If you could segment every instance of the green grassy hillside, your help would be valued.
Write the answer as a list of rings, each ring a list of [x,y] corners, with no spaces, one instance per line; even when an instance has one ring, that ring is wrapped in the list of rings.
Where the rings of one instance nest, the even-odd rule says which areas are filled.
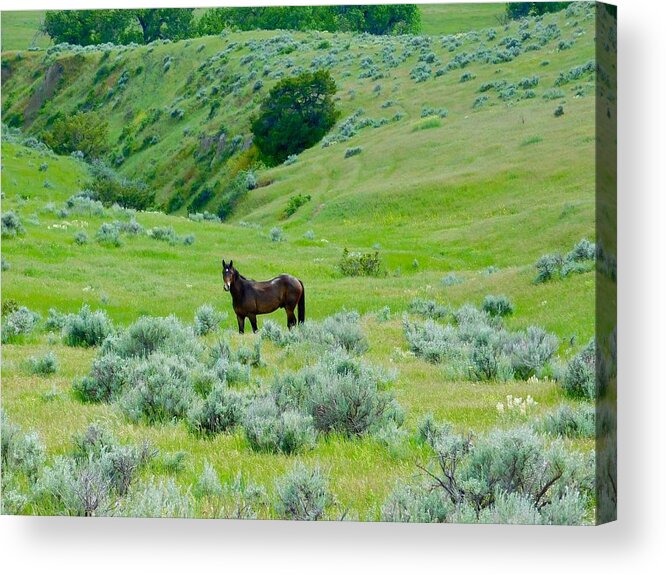
[[[508,395],[535,398],[535,417],[568,400],[553,379],[478,382],[451,376],[447,365],[430,363],[408,351],[402,320],[414,298],[434,300],[455,309],[466,302],[479,306],[487,294],[507,294],[516,309],[504,322],[513,331],[537,324],[560,338],[555,361],[564,363],[594,335],[595,275],[590,271],[535,285],[535,261],[544,253],[566,253],[584,236],[594,241],[594,113],[593,76],[584,72],[557,79],[594,58],[593,17],[584,9],[458,37],[380,38],[353,35],[242,33],[139,48],[3,54],[3,121],[29,119],[26,110],[38,110],[33,120],[22,124],[27,134],[38,135],[55,113],[90,105],[108,117],[115,149],[156,136],[157,143],[133,149],[119,167],[122,173],[147,179],[163,204],[177,193],[191,194],[192,184],[222,187],[235,172],[252,167],[248,151],[237,151],[221,159],[205,150],[207,137],[248,138],[248,118],[279,73],[289,74],[313,64],[330,67],[337,82],[342,121],[362,107],[359,117],[375,119],[348,140],[307,150],[292,164],[269,169],[255,166],[259,187],[250,191],[228,222],[195,222],[185,217],[187,205],[170,215],[154,211],[136,213],[136,220],[145,229],[171,225],[179,237],[194,234],[192,245],[161,243],[145,233],[123,239],[119,247],[104,246],[94,239],[100,226],[128,216],[110,208],[96,216],[61,212],[67,199],[84,187],[88,176],[85,162],[5,140],[2,146],[2,211],[18,213],[26,233],[3,240],[2,299],[24,305],[46,317],[50,308],[76,313],[83,304],[105,309],[120,328],[142,317],[173,314],[190,324],[197,308],[207,302],[228,313],[223,334],[234,350],[252,344],[261,336],[236,334],[230,298],[222,289],[220,260],[232,258],[242,274],[262,280],[286,271],[298,276],[307,287],[307,320],[321,320],[342,310],[357,310],[370,347],[363,359],[397,373],[392,391],[405,412],[406,440],[392,444],[371,435],[352,439],[326,434],[313,450],[294,456],[254,452],[240,430],[206,439],[193,436],[180,421],[159,425],[128,422],[114,404],[84,404],[72,391],[72,382],[88,373],[96,350],[66,346],[61,338],[40,328],[26,339],[2,345],[3,407],[14,422],[40,433],[50,457],[67,451],[72,434],[100,419],[124,441],[149,440],[164,453],[188,452],[183,470],[170,474],[155,466],[145,472],[173,476],[183,489],[194,484],[206,459],[226,483],[240,471],[275,495],[274,479],[298,461],[323,465],[341,507],[360,519],[374,519],[396,480],[410,478],[432,453],[414,438],[418,422],[428,413],[452,422],[456,429],[477,433],[511,424],[499,417],[496,405]],[[303,347],[281,348],[263,339],[263,366],[254,368],[248,392],[267,388],[275,378],[316,360],[316,353]],[[343,249],[380,252],[383,273],[378,277],[344,277],[337,268]],[[31,374],[28,359],[48,351],[55,353],[61,368],[49,378]],[[60,63],[64,73],[51,100],[35,102],[45,71]],[[489,50],[496,57],[515,46],[514,37],[523,46],[511,61],[482,64],[479,53]],[[289,218],[283,214],[289,198],[299,192],[313,198]],[[432,75],[420,83],[409,77],[423,57]],[[566,447],[584,453],[593,448],[592,439],[572,439]],[[435,74],[464,55],[476,54],[467,65]],[[200,502],[196,515],[215,516],[215,511]],[[345,159],[345,148],[362,146],[362,153]],[[284,241],[272,241],[270,229],[281,227]],[[537,85],[521,88],[521,80],[538,75]],[[81,246],[73,238],[83,230],[90,240]],[[127,70],[130,79],[119,89],[117,80]],[[185,111],[182,120],[170,116],[173,108]],[[317,49],[323,38],[331,42],[331,49]],[[442,280],[453,271],[460,283]],[[280,310],[269,319],[286,322]],[[552,113],[560,104],[565,112],[559,118]],[[205,208],[214,211],[217,196]],[[275,516],[267,507],[259,516]]]
[[[3,11],[0,15],[0,24],[2,32],[2,51],[21,50],[26,50],[33,46],[44,48],[51,44],[50,38],[39,31],[40,26],[44,16],[45,11],[36,10],[32,11]]]
[[[420,5],[422,25],[422,32],[429,35],[454,34],[498,26],[505,15],[505,3],[500,1],[495,3],[467,4],[424,4]]]

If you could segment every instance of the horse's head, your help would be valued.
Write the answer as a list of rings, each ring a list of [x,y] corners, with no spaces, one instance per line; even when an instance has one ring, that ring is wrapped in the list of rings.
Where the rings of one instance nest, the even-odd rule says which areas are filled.
[[[227,264],[223,258],[222,262],[223,272],[222,272],[225,291],[230,291],[232,285],[238,274],[237,270],[233,266],[233,259]]]

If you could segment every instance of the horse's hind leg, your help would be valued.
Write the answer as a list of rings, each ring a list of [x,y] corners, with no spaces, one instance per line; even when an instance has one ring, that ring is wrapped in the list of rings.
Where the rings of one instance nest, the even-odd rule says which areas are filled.
[[[288,329],[291,329],[297,322],[293,307],[285,307],[285,310],[287,314],[287,325]]]
[[[257,326],[257,324],[256,315],[249,315],[248,318],[250,321],[252,327],[253,333],[256,333],[258,331]]]
[[[239,314],[237,314],[237,319],[238,323],[239,331],[240,334],[244,334],[244,332],[245,316],[243,316]]]

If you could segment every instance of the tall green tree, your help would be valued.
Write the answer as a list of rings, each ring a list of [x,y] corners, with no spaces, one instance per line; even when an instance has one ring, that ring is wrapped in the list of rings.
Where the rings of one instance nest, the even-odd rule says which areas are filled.
[[[133,41],[146,44],[157,39],[177,40],[192,36],[193,30],[193,8],[185,9],[79,10],[47,11],[42,29],[56,43],[65,42],[81,45],[89,45],[109,42],[121,44]]]
[[[290,154],[297,154],[321,140],[334,124],[339,115],[332,98],[338,88],[327,70],[321,70],[313,73],[307,72],[295,77],[283,79],[273,87],[261,105],[259,112],[252,120],[252,131],[254,135],[254,141],[264,160],[273,165],[283,162]]]

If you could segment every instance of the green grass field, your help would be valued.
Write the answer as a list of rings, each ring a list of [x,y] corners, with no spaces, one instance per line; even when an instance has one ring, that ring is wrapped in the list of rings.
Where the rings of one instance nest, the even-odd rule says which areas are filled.
[[[420,5],[423,33],[432,35],[443,34],[456,34],[481,29],[499,26],[505,13],[505,3],[500,2],[496,3],[466,4],[424,4]]]
[[[557,361],[565,361],[594,336],[595,276],[592,271],[536,285],[534,262],[545,253],[569,251],[581,238],[595,239],[593,78],[589,76],[562,86],[565,95],[553,101],[543,97],[561,73],[594,58],[593,18],[567,19],[563,12],[529,24],[531,35],[552,22],[573,47],[559,51],[557,38],[504,64],[474,63],[420,83],[410,79],[418,51],[376,80],[358,78],[366,56],[380,63],[382,50],[392,45],[398,55],[409,48],[409,39],[373,39],[342,34],[292,34],[303,46],[287,56],[273,55],[258,67],[306,66],[320,54],[314,46],[321,36],[349,49],[329,68],[336,79],[342,119],[361,107],[370,118],[404,116],[378,128],[364,128],[348,142],[305,150],[293,165],[256,169],[260,187],[249,192],[228,223],[191,222],[184,207],[173,214],[139,212],[136,219],[143,227],[172,226],[179,235],[195,234],[193,246],[174,246],[143,236],[125,239],[121,247],[104,247],[93,240],[98,227],[115,216],[59,218],[47,203],[59,207],[86,184],[85,163],[6,142],[2,146],[2,211],[16,210],[26,229],[25,235],[3,240],[2,300],[13,300],[46,316],[49,308],[75,313],[83,304],[106,309],[118,326],[126,326],[143,315],[175,315],[190,324],[196,309],[206,302],[230,313],[223,326],[233,348],[253,343],[259,335],[237,335],[229,295],[222,291],[221,259],[231,259],[246,276],[262,280],[286,271],[300,277],[307,288],[307,319],[319,320],[345,309],[358,311],[370,346],[364,360],[398,371],[393,393],[406,411],[405,429],[411,438],[399,449],[390,449],[372,436],[353,439],[327,435],[305,454],[287,456],[252,452],[241,431],[220,434],[211,440],[195,438],[181,422],[160,425],[130,424],[113,404],[83,404],[72,392],[72,380],[87,374],[96,350],[66,347],[60,338],[38,331],[21,343],[2,345],[2,403],[12,421],[38,432],[51,456],[67,451],[73,433],[100,419],[124,441],[149,440],[164,453],[187,451],[185,468],[174,476],[181,487],[193,484],[207,459],[223,481],[231,481],[239,471],[273,493],[275,478],[298,461],[322,465],[329,477],[331,490],[353,517],[374,520],[396,480],[411,477],[431,454],[413,438],[419,420],[428,412],[453,423],[456,429],[478,433],[504,425],[495,408],[508,394],[536,399],[535,417],[566,400],[554,380],[481,382],[450,380],[444,368],[408,354],[401,318],[417,296],[457,307],[468,302],[479,306],[487,294],[506,294],[516,306],[506,323],[511,330],[537,324],[561,338]],[[163,203],[198,176],[220,185],[247,161],[243,154],[208,172],[193,157],[204,134],[247,134],[248,116],[273,80],[254,95],[250,80],[226,97],[217,115],[210,115],[211,94],[197,95],[206,78],[248,73],[241,60],[255,51],[248,42],[272,38],[273,32],[255,32],[124,50],[45,56],[43,52],[2,53],[11,73],[3,88],[3,122],[27,108],[47,68],[56,60],[64,64],[66,80],[24,129],[37,136],[55,111],[71,112],[91,94],[109,122],[111,141],[123,146],[123,128],[132,125],[136,139],[155,133],[158,143],[130,154],[120,168],[124,174],[145,177]],[[492,26],[499,5],[480,5],[456,21],[455,6],[423,8],[429,31],[452,33],[453,27]],[[306,349],[285,350],[263,341],[264,367],[253,369],[253,386],[266,387],[275,376],[316,360]],[[385,275],[374,278],[344,278],[336,267],[344,249],[380,252]],[[473,109],[481,84],[501,79],[513,84],[536,73],[540,77],[534,96],[501,98],[491,89],[487,105]],[[485,32],[465,36],[452,53],[436,38],[428,47],[444,65],[454,56],[520,34],[515,22],[488,41]],[[51,377],[34,376],[26,369],[28,358],[51,349],[61,368]],[[227,68],[197,70],[202,63],[231,45]],[[282,214],[290,196],[309,193],[313,199],[287,219]],[[448,116],[422,127],[422,108],[447,108]],[[106,95],[124,69],[132,71],[126,90]],[[138,128],[150,109],[167,109],[157,122]],[[569,448],[585,452],[593,448],[593,440],[568,440]],[[108,79],[95,83],[94,76],[105,62],[113,65]],[[272,242],[268,232],[274,225],[283,228],[286,241]],[[85,230],[92,240],[82,247],[73,241],[76,230]],[[179,123],[166,112],[177,105],[185,109],[185,119]],[[451,271],[464,280],[448,287],[441,280]],[[345,147],[362,146],[362,154],[345,160]],[[375,314],[389,305],[392,319],[381,323]],[[203,516],[215,515],[202,502],[196,512]],[[168,75],[162,70],[165,57],[174,59]],[[552,110],[562,103],[566,113],[558,119]],[[473,72],[474,80],[460,83],[463,72]],[[269,317],[284,325],[283,311]],[[165,474],[153,465],[146,473]]]

